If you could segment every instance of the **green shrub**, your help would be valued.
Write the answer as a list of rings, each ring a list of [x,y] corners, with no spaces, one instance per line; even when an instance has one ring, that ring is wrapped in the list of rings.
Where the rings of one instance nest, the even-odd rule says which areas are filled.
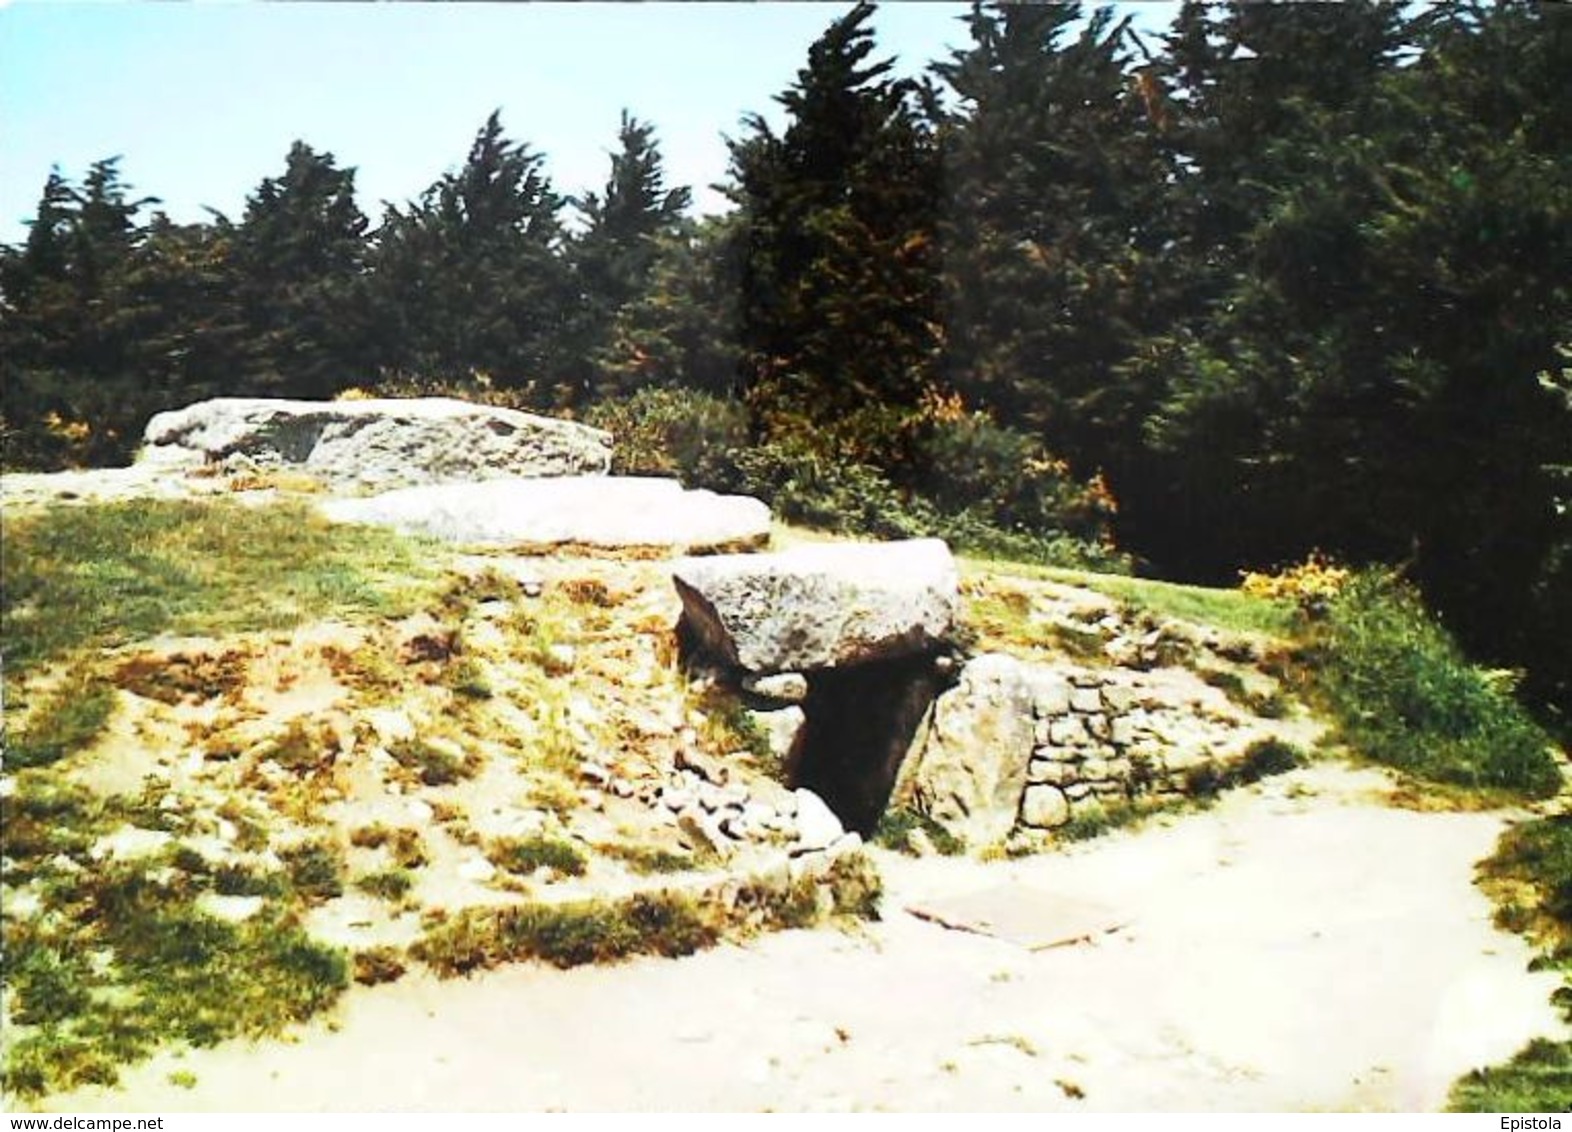
[[[615,441],[612,472],[623,475],[674,476],[690,486],[715,487],[715,481],[728,479],[725,469],[727,454],[748,444],[747,411],[741,404],[692,389],[647,387],[628,398],[601,402],[591,407],[586,415],[587,423],[613,433]]]
[[[614,469],[618,473],[675,476],[689,486],[752,495],[765,501],[781,519],[819,529],[882,538],[941,537],[962,549],[1003,557],[1100,568],[1128,569],[1127,561],[1111,549],[1107,538],[1113,503],[1098,481],[1080,485],[1031,438],[996,426],[980,414],[924,424],[924,439],[904,438],[902,487],[874,463],[882,446],[861,443],[869,435],[906,435],[914,425],[905,419],[884,422],[873,409],[829,434],[794,416],[776,414],[765,442],[751,443],[747,409],[737,402],[684,388],[644,388],[627,400],[602,402],[589,409],[587,420],[617,437]]]
[[[1309,622],[1308,677],[1314,693],[1335,718],[1342,740],[1371,759],[1436,782],[1542,798],[1557,793],[1563,781],[1549,752],[1551,739],[1507,693],[1468,663],[1448,633],[1425,609],[1416,593],[1387,574],[1371,571],[1356,575],[1328,605],[1325,617]]]
[[[944,414],[930,421],[917,449],[918,484],[939,511],[951,515],[970,514],[983,524],[999,531],[1040,536],[1054,531],[1092,545],[1109,543],[1114,502],[1099,478],[1082,484],[1073,478],[1067,465],[1047,452],[1039,439],[994,423],[985,413]]]
[[[840,459],[814,446],[803,436],[790,436],[732,453],[730,475],[733,488],[764,499],[781,519],[820,529],[888,538],[912,538],[936,533],[937,515],[925,501],[899,491],[876,468]]]

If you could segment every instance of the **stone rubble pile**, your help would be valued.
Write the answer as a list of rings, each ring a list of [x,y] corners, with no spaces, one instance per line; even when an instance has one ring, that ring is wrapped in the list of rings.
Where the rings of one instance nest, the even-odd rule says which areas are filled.
[[[636,784],[619,777],[602,764],[588,759],[580,768],[581,777],[596,788],[618,797],[637,799],[678,830],[680,838],[688,849],[727,861],[748,848],[784,849],[793,858],[819,853],[839,854],[861,845],[861,837],[847,831],[822,799],[806,788],[791,789],[762,776],[744,785],[724,761],[685,749],[679,751],[666,777]]]

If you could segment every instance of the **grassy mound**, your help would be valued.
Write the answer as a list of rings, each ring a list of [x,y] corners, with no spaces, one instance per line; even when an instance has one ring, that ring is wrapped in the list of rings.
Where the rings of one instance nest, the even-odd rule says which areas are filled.
[[[1340,736],[1350,747],[1373,760],[1434,782],[1471,789],[1538,798],[1554,795],[1564,783],[1551,754],[1552,740],[1500,684],[1468,662],[1445,629],[1427,612],[1415,592],[1381,572],[1367,572],[1354,577],[1309,624],[1305,669],[1310,690],[1337,722]]]

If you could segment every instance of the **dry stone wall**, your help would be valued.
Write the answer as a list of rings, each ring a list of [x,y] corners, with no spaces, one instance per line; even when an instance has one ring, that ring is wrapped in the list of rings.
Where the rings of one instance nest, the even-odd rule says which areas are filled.
[[[907,759],[892,800],[923,813],[973,845],[999,839],[1019,829],[1052,830],[1089,808],[1141,797],[1174,798],[1203,790],[1243,759],[1253,743],[1269,737],[1295,738],[1296,725],[1254,718],[1186,669],[1161,669],[1143,672],[1120,668],[1097,669],[1069,664],[1032,664],[994,653],[971,660],[956,685],[939,696]]]

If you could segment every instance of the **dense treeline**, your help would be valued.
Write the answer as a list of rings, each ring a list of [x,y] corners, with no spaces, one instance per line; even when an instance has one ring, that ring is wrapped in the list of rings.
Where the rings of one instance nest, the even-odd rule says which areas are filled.
[[[1563,99],[1572,64],[1572,13],[1551,4],[1445,2],[1424,8],[1356,2],[1187,5],[1158,42],[1074,3],[976,8],[968,43],[918,81],[897,78],[859,5],[824,32],[788,91],[782,132],[753,117],[731,144],[729,215],[691,220],[687,189],[668,187],[652,126],[626,116],[605,189],[573,200],[553,190],[544,157],[485,122],[459,169],[373,223],[354,203],[354,171],[300,142],[233,219],[177,225],[132,191],[114,159],[95,164],[79,185],[51,175],[24,244],[0,249],[5,459],[10,468],[124,461],[151,411],[219,393],[329,397],[346,389],[449,390],[606,419],[666,445],[651,461],[721,484],[763,490],[810,517],[845,513],[881,530],[937,529],[1051,553],[1055,535],[1094,540],[1111,525],[1119,547],[1155,573],[1214,581],[1321,550],[1349,560],[1402,564],[1465,640],[1493,662],[1528,668],[1534,697],[1556,711],[1572,693],[1572,121]]]

